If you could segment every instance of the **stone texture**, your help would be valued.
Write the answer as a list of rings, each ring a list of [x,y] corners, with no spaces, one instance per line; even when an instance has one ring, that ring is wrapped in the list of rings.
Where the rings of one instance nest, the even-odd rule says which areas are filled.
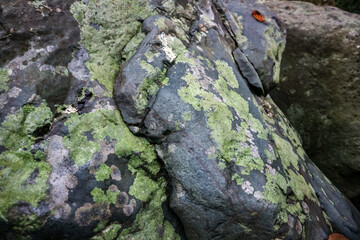
[[[274,100],[284,112],[302,137],[305,150],[316,164],[342,192],[354,202],[359,209],[360,205],[360,190],[359,186],[360,176],[360,123],[359,119],[360,105],[360,89],[359,85],[360,77],[360,15],[345,12],[334,7],[318,7],[308,3],[288,2],[267,2],[280,18],[284,22],[287,29],[287,43],[282,64],[281,80],[278,88],[271,93]]]
[[[121,0],[103,1],[29,1],[17,0],[2,6],[1,18],[10,20],[4,28],[7,34],[0,40],[5,49],[15,47],[21,52],[12,53],[4,52],[1,58],[0,86],[1,90],[0,167],[0,233],[4,239],[200,239],[325,239],[334,231],[353,239],[360,238],[359,224],[360,214],[314,165],[303,150],[299,137],[286,118],[267,94],[276,84],[279,78],[281,56],[285,45],[285,31],[275,15],[263,4],[250,1],[170,1]],[[29,16],[34,20],[23,26],[27,34],[17,39],[12,28],[23,20],[14,16],[17,11],[25,13],[23,21]],[[257,22],[251,14],[254,9],[265,15],[266,22]],[[34,29],[52,29],[33,35]]]

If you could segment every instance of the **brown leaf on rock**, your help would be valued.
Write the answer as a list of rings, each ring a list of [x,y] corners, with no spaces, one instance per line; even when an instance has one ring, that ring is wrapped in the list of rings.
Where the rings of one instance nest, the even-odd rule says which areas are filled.
[[[330,234],[328,240],[349,240],[348,238],[341,234],[337,233],[332,233],[334,234]]]

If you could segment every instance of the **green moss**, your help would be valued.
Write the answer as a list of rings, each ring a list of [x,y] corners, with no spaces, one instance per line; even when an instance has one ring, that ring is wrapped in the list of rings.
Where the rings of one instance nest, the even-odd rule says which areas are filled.
[[[0,91],[7,91],[9,89],[7,85],[7,82],[10,80],[9,75],[9,71],[8,69],[4,69],[0,68]]]
[[[151,15],[155,14],[148,4],[148,1],[142,0],[124,0],[100,1],[90,0],[86,5],[81,1],[75,2],[71,7],[71,11],[78,22],[81,32],[81,43],[90,52],[90,59],[85,65],[89,69],[93,79],[104,85],[108,91],[106,95],[111,96],[115,77],[119,70],[119,67],[122,61],[122,51],[125,47],[137,33],[141,24],[138,20],[143,19]],[[129,51],[125,51],[124,55],[129,57]]]
[[[112,169],[105,164],[101,164],[99,169],[96,173],[96,176],[95,177],[97,181],[103,181],[110,178],[111,170]]]
[[[117,197],[120,192],[119,190],[113,191],[112,191],[108,189],[107,191],[106,189],[106,193],[102,190],[96,187],[91,191],[91,194],[95,203],[107,202],[115,204],[117,200]]]
[[[149,182],[152,186],[153,191],[152,192],[150,201],[146,204],[144,206],[136,216],[135,220],[130,227],[122,231],[118,239],[119,240],[125,239],[140,240],[149,240],[147,239],[158,240],[162,239],[165,240],[169,239],[174,240],[180,240],[180,238],[175,232],[175,230],[169,222],[164,219],[162,208],[162,204],[166,199],[165,190],[166,182],[164,178],[160,178],[157,182],[150,179],[143,179],[145,180],[152,181],[152,183]]]

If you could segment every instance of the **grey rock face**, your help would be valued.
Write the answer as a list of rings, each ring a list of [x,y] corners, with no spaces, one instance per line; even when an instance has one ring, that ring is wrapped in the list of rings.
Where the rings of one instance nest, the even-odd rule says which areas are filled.
[[[0,232],[4,239],[186,239],[325,239],[334,231],[353,239],[359,238],[359,213],[312,163],[303,150],[299,136],[282,113],[267,94],[277,83],[281,56],[285,42],[285,32],[274,15],[264,5],[250,1],[150,1],[38,1],[30,3],[20,0],[3,6],[2,18],[11,18],[9,11],[28,10],[37,21],[32,24],[47,29],[51,25],[57,34],[23,39],[24,52],[2,58],[0,81],[3,101],[0,132]],[[256,21],[251,14],[255,9],[265,16],[265,22]],[[56,24],[56,14],[63,14],[68,24]],[[19,44],[10,34],[3,45]],[[69,40],[64,51],[58,35]]]
[[[359,208],[360,200],[359,176],[360,152],[360,124],[359,120],[360,102],[359,98],[360,60],[360,16],[348,13],[333,7],[317,7],[311,4],[290,2],[268,3],[285,23],[288,32],[286,48],[282,64],[281,81],[278,88],[271,93],[274,100],[285,113],[291,122],[301,135],[305,149],[311,158],[339,189]]]

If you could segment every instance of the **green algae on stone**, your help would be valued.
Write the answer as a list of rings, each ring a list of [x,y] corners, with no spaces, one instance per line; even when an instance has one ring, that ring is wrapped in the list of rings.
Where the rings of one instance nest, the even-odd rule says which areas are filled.
[[[9,89],[7,85],[7,82],[10,80],[9,75],[9,71],[8,69],[4,69],[0,68],[0,91],[7,91]]]
[[[96,176],[95,177],[97,181],[103,181],[110,178],[111,170],[111,168],[105,164],[101,164],[100,167],[96,173]]]
[[[137,33],[141,24],[139,20],[144,19],[151,15],[155,14],[149,5],[148,1],[142,0],[123,0],[101,1],[91,0],[86,4],[81,1],[75,2],[71,7],[71,11],[78,23],[81,31],[81,43],[90,52],[90,58],[86,65],[92,76],[92,80],[96,80],[100,83],[104,85],[107,90],[107,95],[111,97],[115,77],[119,70],[119,66],[122,61],[122,51],[125,47]],[[129,55],[127,51],[124,55]]]
[[[123,230],[119,236],[118,240],[126,239],[139,240],[145,240],[149,239],[156,240],[180,240],[180,236],[176,232],[171,223],[165,220],[162,208],[162,203],[166,200],[166,196],[165,191],[166,182],[164,178],[161,178],[156,181],[150,179],[149,181],[153,181],[152,185],[153,187],[153,191],[151,194],[150,202],[146,203],[137,215],[135,220],[129,228]]]

